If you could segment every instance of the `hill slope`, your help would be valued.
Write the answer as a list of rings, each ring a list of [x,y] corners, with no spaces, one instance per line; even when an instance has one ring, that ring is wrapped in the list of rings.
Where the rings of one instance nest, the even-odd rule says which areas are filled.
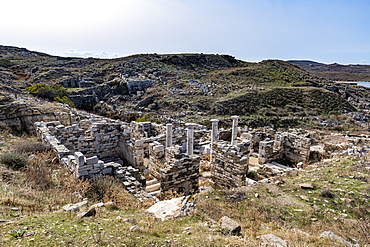
[[[31,51],[23,48],[0,46],[0,84],[3,89],[19,92],[27,87],[38,84],[50,85],[59,84],[58,92],[52,92],[57,87],[47,88],[40,94],[33,88],[35,95],[52,99],[58,96],[61,102],[73,102],[77,107],[88,110],[92,110],[104,115],[129,121],[141,117],[159,120],[169,117],[176,118],[186,116],[184,120],[201,121],[213,116],[238,115],[249,117],[297,117],[353,111],[360,107],[366,107],[369,103],[356,88],[352,89],[335,84],[331,81],[317,77],[290,63],[277,60],[268,60],[257,63],[244,62],[228,55],[198,54],[174,54],[170,55],[142,54],[115,59],[75,58],[64,58]],[[356,101],[347,101],[351,96],[356,95]]]
[[[308,72],[316,75],[317,76],[331,80],[338,81],[370,81],[370,65],[343,65],[335,63],[333,64],[327,64],[319,63],[311,61],[303,60],[290,60],[289,63],[296,65],[301,68]]]

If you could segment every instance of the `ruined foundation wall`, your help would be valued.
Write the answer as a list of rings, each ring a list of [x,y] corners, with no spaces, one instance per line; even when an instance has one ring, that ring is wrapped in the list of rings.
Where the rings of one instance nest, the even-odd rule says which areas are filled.
[[[121,180],[128,191],[135,195],[145,186],[145,178],[140,174],[139,170],[131,166],[124,165],[121,160],[114,158],[110,158],[102,160],[95,155],[90,157],[85,156],[82,152],[70,150],[58,140],[54,134],[54,132],[58,133],[55,127],[60,126],[60,129],[72,130],[77,133],[83,133],[83,130],[78,128],[77,126],[69,126],[70,128],[61,127],[60,122],[51,122],[47,123],[40,122],[35,123],[38,138],[43,141],[51,144],[52,148],[57,154],[62,164],[74,175],[78,178],[89,178],[95,176],[109,175],[117,177]],[[111,127],[104,128],[102,129],[109,130],[113,125],[107,125]],[[69,131],[62,131],[64,135]],[[84,135],[80,135],[77,139],[82,137]],[[94,127],[94,124],[90,125]]]
[[[176,147],[171,147],[164,149],[163,145],[159,143],[154,143],[150,145],[150,159],[147,168],[152,175],[161,183],[161,191],[173,191],[178,193],[191,194],[198,191],[199,177],[199,172],[200,156],[189,156],[181,152],[178,146]]]
[[[308,161],[310,153],[311,139],[306,137],[290,133],[285,132],[283,133],[275,133],[275,140],[267,140],[259,142],[259,156],[258,160],[259,164],[267,163],[273,161],[285,160],[291,163],[296,164],[300,162],[304,163]]]
[[[117,122],[106,122],[104,119],[100,122],[92,122],[88,129],[81,128],[76,124],[70,126],[66,126],[62,125],[58,122],[49,122],[46,126],[50,132],[51,135],[55,136],[58,141],[72,151],[76,151],[84,153],[88,157],[96,155],[100,158],[112,157],[117,156],[116,148],[117,148],[119,139],[121,135],[121,123]]]
[[[250,141],[245,141],[241,143],[238,143],[234,146],[222,141],[214,144],[212,150],[212,168],[211,172],[212,178],[215,184],[219,186],[228,188],[244,186],[246,185],[246,176],[248,171],[250,151]]]

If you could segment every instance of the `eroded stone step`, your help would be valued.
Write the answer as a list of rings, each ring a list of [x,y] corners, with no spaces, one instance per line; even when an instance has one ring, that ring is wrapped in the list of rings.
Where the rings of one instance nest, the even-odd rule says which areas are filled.
[[[146,190],[148,193],[160,190],[161,186],[160,183],[157,183],[146,187]]]
[[[161,191],[159,190],[151,192],[147,193],[152,196],[156,196],[160,195]]]
[[[154,184],[159,183],[157,179],[154,179],[146,181],[146,186],[150,186]]]

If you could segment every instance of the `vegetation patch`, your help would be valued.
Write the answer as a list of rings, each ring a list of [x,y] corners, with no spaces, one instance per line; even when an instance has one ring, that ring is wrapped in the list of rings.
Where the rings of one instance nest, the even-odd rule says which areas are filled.
[[[13,169],[18,170],[26,166],[28,163],[27,157],[26,157],[23,155],[16,153],[8,153],[10,154],[5,154],[1,156],[0,157],[0,163],[4,165],[9,168]]]

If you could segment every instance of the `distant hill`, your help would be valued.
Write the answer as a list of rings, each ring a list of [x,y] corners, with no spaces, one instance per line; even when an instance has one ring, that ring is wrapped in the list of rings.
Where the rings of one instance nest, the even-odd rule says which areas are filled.
[[[333,64],[325,64],[317,62],[306,60],[290,60],[286,62],[288,62],[295,65],[308,72],[320,77],[331,80],[338,81],[370,81],[370,65],[343,65],[335,63]]]
[[[287,62],[297,65],[306,65],[310,66],[315,65],[325,65],[325,64],[314,61],[306,60],[288,60]]]
[[[39,96],[65,103],[72,101],[79,108],[92,111],[103,115],[128,121],[144,116],[143,120],[174,118],[179,118],[185,121],[205,121],[209,118],[237,115],[252,119],[296,119],[323,114],[336,114],[368,107],[370,100],[366,89],[360,89],[336,84],[322,76],[319,68],[326,72],[328,68],[347,68],[339,65],[327,65],[311,61],[295,61],[267,60],[257,63],[242,61],[228,55],[206,54],[141,54],[112,59],[82,58],[53,56],[16,47],[0,46],[0,88],[20,92],[29,87],[29,91]],[[306,68],[313,68],[312,73]]]

